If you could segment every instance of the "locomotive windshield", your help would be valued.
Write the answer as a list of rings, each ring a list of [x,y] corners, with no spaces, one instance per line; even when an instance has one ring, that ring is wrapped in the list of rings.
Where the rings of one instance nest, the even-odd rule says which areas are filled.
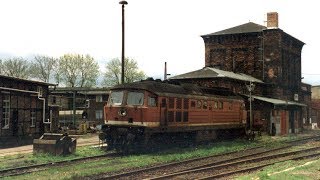
[[[124,92],[122,91],[113,91],[115,92],[111,92],[109,99],[109,104],[112,105],[120,105],[122,104]]]
[[[144,95],[142,92],[128,92],[127,103],[127,105],[143,105]]]

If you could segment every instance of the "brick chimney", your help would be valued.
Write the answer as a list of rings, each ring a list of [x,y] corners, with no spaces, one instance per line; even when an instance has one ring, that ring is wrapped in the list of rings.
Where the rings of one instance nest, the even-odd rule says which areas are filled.
[[[268,13],[267,14],[267,28],[272,28],[270,29],[274,28],[278,28],[278,13],[276,12],[270,12]]]

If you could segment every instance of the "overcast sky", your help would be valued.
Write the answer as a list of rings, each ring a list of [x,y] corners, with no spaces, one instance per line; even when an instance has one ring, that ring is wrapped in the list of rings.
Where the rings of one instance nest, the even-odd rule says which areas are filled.
[[[317,25],[320,14],[317,0],[308,1],[288,0],[202,0],[127,0],[129,4],[125,7],[126,27],[126,56],[134,59],[138,62],[139,68],[145,72],[150,77],[163,78],[164,62],[168,62],[168,73],[175,75],[199,69],[204,66],[204,44],[200,35],[208,34],[246,23],[250,21],[265,26],[266,12],[279,12],[279,27],[287,33],[306,43],[302,51],[302,71],[303,81],[315,85],[320,85],[320,63],[317,55],[320,40]],[[66,53],[90,54],[98,61],[103,71],[107,61],[113,58],[121,57],[121,7],[118,0],[0,0],[0,57],[4,58],[12,56],[29,57],[36,55],[45,55],[58,57]]]

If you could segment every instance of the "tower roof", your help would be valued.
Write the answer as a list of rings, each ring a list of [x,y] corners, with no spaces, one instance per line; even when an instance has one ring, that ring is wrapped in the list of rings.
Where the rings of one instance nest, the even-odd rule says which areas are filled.
[[[219,35],[234,34],[247,33],[256,32],[260,32],[268,28],[266,27],[258,24],[252,23],[254,22],[251,22],[230,28],[220,31],[209,34],[203,35],[201,36],[210,36]]]

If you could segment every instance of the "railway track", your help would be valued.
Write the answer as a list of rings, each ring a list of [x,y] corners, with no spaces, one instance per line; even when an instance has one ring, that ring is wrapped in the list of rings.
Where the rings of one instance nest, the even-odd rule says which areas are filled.
[[[289,145],[276,148],[272,150],[266,150],[266,146],[261,146],[240,151],[229,152],[227,153],[205,157],[190,159],[183,161],[160,165],[147,168],[140,169],[124,173],[111,175],[109,174],[111,173],[105,174],[96,175],[85,177],[87,179],[116,179],[128,177],[132,177],[136,178],[136,175],[140,176],[141,174],[145,174],[146,172],[159,171],[159,169],[170,169],[172,173],[174,171],[179,171],[176,169],[184,169],[184,171],[189,170],[191,171],[194,166],[193,163],[198,162],[196,163],[203,162],[202,167],[209,166],[205,163],[208,159],[215,160],[223,158],[224,159],[231,158],[235,159],[239,159],[243,158],[248,157],[254,154],[258,156],[264,153],[272,152],[274,150],[279,150],[277,151],[284,150],[290,148],[294,144],[299,144],[309,140],[320,139],[320,136],[312,136],[314,137],[309,137],[302,139],[289,142]],[[119,154],[115,153],[110,153],[102,155],[89,157],[81,158],[70,160],[40,164],[33,165],[14,168],[5,169],[0,171],[0,178],[5,177],[12,176],[16,176],[29,173],[41,171],[48,169],[51,167],[55,167],[78,163],[95,160],[112,158],[120,156]],[[242,154],[238,158],[234,158],[238,153]]]
[[[189,179],[190,175],[189,173],[193,173],[198,171],[201,172],[207,169],[217,168],[222,169],[226,167],[247,163],[251,162],[267,160],[271,159],[278,159],[282,157],[288,156],[292,156],[299,153],[320,150],[320,147],[311,148],[297,151],[285,152],[293,146],[293,144],[297,145],[302,144],[309,141],[316,140],[320,138],[320,136],[316,136],[312,137],[309,137],[302,139],[288,142],[289,145],[270,149],[266,150],[266,147],[260,147],[249,149],[243,151],[239,151],[233,152],[217,155],[193,159],[156,166],[147,168],[139,169],[128,172],[121,173],[112,175],[106,175],[92,176],[86,179],[165,179],[176,178]],[[194,175],[192,179],[197,179],[205,175]],[[267,163],[262,167],[271,165]],[[314,154],[314,156],[318,156],[318,154]],[[257,168],[260,166],[253,166]],[[188,175],[183,175],[186,173]]]
[[[41,171],[45,170],[51,167],[62,166],[74,163],[79,163],[92,160],[96,160],[101,159],[118,157],[120,155],[117,153],[112,152],[102,155],[87,157],[74,159],[62,161],[52,162],[40,164],[37,164],[28,166],[24,166],[15,168],[11,168],[2,170],[0,170],[0,179],[4,177],[12,176],[16,176],[29,173]]]

